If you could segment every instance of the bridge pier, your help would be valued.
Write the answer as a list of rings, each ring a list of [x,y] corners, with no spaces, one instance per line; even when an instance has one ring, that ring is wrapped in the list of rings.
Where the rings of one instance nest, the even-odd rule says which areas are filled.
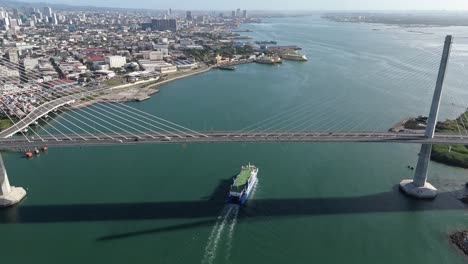
[[[436,197],[437,193],[437,189],[428,182],[427,183],[427,178],[428,170],[432,148],[432,144],[422,144],[415,173],[413,180],[407,179],[400,182],[400,189],[407,194],[414,197],[424,199],[431,199]]]
[[[0,207],[6,207],[11,206],[19,202],[26,196],[26,192],[22,187],[18,187],[10,186],[10,185],[5,167],[3,161],[1,154],[0,153]]]
[[[427,177],[432,148],[432,144],[422,144],[415,173],[413,180],[406,179],[400,182],[400,189],[407,194],[416,198],[427,199],[435,198],[437,194],[437,189],[427,182]],[[439,109],[444,79],[449,58],[452,41],[452,35],[446,36],[441,60],[436,84],[426,128],[425,135],[426,138],[433,139],[437,122],[437,118]]]

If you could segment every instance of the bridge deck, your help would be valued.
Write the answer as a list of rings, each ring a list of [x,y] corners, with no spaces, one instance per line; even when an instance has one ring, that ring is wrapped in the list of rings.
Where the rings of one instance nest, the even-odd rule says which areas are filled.
[[[98,138],[87,135],[63,136],[56,136],[57,140],[49,136],[43,136],[44,141],[37,139],[31,139],[28,141],[23,137],[18,136],[0,139],[0,149],[13,149],[11,150],[24,149],[43,145],[52,146],[92,146],[146,144],[167,144],[190,143],[212,143],[249,142],[345,142],[368,143],[408,143],[421,144],[425,143],[442,144],[457,144],[468,145],[468,138],[461,137],[457,135],[440,134],[436,135],[434,139],[428,139],[422,134],[397,133],[389,132],[352,132],[348,133],[332,132],[298,132],[294,133],[274,132],[267,132],[259,133],[249,132],[243,133],[221,132],[202,132],[207,136],[200,136],[196,137],[183,134],[123,134],[97,135]]]

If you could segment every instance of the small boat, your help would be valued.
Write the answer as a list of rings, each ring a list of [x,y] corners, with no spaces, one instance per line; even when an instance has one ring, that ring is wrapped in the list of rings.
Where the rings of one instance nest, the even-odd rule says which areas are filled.
[[[44,152],[48,150],[48,147],[47,146],[43,146],[42,148],[42,152],[43,150]]]
[[[39,149],[36,148],[33,150],[34,154],[39,154],[40,153]]]
[[[253,165],[249,164],[241,167],[241,171],[233,180],[233,184],[231,185],[227,202],[230,203],[242,205],[246,202],[255,185],[257,181],[257,177],[258,169]]]
[[[27,158],[31,158],[33,155],[34,154],[30,151],[29,151],[25,153],[25,155]]]
[[[227,65],[221,65],[217,67],[221,70],[227,70],[232,71],[236,70],[236,67]]]

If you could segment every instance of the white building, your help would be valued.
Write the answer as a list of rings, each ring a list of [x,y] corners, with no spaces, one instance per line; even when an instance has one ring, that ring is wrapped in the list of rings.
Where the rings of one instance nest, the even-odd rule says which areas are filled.
[[[111,68],[118,68],[123,67],[126,63],[126,58],[122,56],[107,56],[105,60],[107,64],[108,63],[110,67]]]
[[[149,71],[157,71],[161,73],[167,73],[176,72],[177,70],[177,66],[167,63],[163,61],[157,61],[143,60],[139,60],[140,65],[146,70]]]
[[[160,51],[144,51],[142,52],[143,56],[143,59],[154,61],[162,61],[163,59],[163,53]]]
[[[33,70],[37,67],[39,66],[39,59],[35,58],[25,58],[23,62],[26,70]]]

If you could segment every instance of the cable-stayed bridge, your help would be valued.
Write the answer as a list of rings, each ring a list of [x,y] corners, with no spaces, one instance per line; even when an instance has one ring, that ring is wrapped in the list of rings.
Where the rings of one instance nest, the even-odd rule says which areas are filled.
[[[222,132],[211,132],[203,132],[203,136],[192,136],[181,134],[108,134],[112,138],[98,138],[84,134],[63,136],[58,135],[53,137],[49,136],[43,136],[41,140],[26,141],[19,137],[14,138],[0,139],[0,149],[9,150],[21,150],[29,148],[33,148],[45,144],[56,147],[77,146],[99,146],[122,145],[153,144],[170,144],[193,143],[245,143],[280,142],[308,142],[341,143],[349,142],[356,143],[398,143],[431,144],[468,145],[468,138],[450,134],[439,134],[432,138],[428,138],[423,134],[400,133],[390,132],[350,132],[346,133],[325,131],[321,132],[314,131],[308,132],[301,131],[284,133],[285,132],[265,132],[261,134],[253,132],[242,133]]]
[[[422,144],[414,180],[404,180],[399,187],[407,193],[418,198],[434,198],[437,190],[426,181],[432,144],[468,145],[468,119],[465,115],[455,121],[459,134],[435,134],[444,81],[452,44],[452,36],[447,36],[443,48],[437,47],[428,52],[428,56],[411,58],[406,66],[408,70],[399,74],[395,81],[407,86],[405,82],[412,79],[416,73],[430,80],[435,76],[433,71],[413,67],[409,62],[417,62],[438,67],[435,91],[428,91],[433,93],[430,111],[425,129],[406,132],[388,132],[386,128],[372,126],[382,113],[374,111],[352,96],[337,96],[317,99],[315,103],[306,102],[294,106],[268,118],[236,131],[201,131],[188,128],[126,104],[112,100],[101,101],[98,96],[108,88],[92,88],[70,85],[64,80],[57,80],[54,84],[46,83],[36,83],[43,91],[34,95],[35,103],[31,102],[30,98],[27,94],[19,101],[15,97],[3,95],[0,99],[0,110],[14,124],[0,133],[0,149],[25,149],[43,145],[52,146],[89,146],[131,144],[210,143],[243,142],[331,142],[404,143]],[[0,194],[0,205],[8,206],[17,202],[25,195],[24,190],[10,188],[5,170],[3,170],[2,187]],[[25,85],[42,78],[41,72],[25,69],[21,66],[0,57],[0,65],[23,73],[16,80]],[[346,113],[335,112],[336,105],[349,104],[358,109],[357,113],[347,118]],[[33,105],[33,109],[26,114],[18,114],[20,108],[26,104]],[[455,108],[464,105],[455,99],[450,103]],[[3,83],[11,82],[10,78],[0,77]],[[50,119],[46,117],[51,113],[56,113],[57,117]],[[386,72],[380,72],[382,78],[386,78]],[[392,91],[382,91],[389,96]],[[427,82],[413,85],[428,85]],[[402,96],[402,100],[408,100],[408,97]]]

